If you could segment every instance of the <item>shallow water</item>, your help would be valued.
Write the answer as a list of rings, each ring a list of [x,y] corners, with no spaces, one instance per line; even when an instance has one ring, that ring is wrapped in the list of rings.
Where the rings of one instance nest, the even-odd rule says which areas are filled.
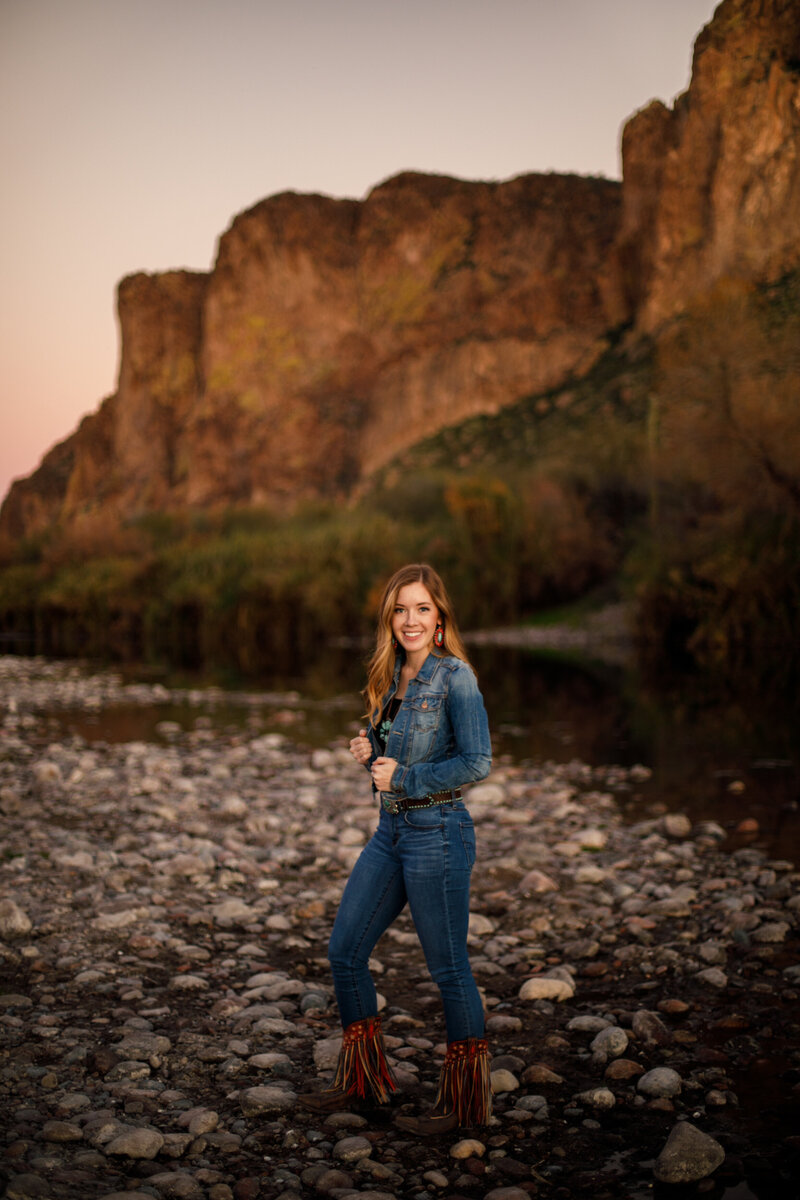
[[[481,645],[470,649],[490,716],[496,758],[516,762],[563,762],[577,759],[592,766],[640,763],[652,769],[652,777],[638,785],[608,783],[631,821],[666,811],[685,811],[694,822],[713,821],[724,827],[731,848],[752,844],[766,848],[771,856],[800,862],[800,752],[798,702],[765,695],[742,698],[713,691],[699,678],[644,682],[631,668],[519,647]],[[360,722],[364,651],[330,647],[306,673],[254,680],[207,674],[155,672],[158,681],[170,688],[193,689],[191,702],[109,708],[96,712],[53,713],[53,732],[71,731],[89,740],[160,740],[159,723],[169,721],[190,729],[203,715],[213,714],[214,725],[282,731],[299,743],[318,746],[350,738]],[[129,666],[122,672],[127,682],[155,678],[153,669]]]

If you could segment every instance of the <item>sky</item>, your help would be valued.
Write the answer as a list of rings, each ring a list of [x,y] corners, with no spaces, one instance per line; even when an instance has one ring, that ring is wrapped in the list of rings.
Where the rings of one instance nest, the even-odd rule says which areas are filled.
[[[669,104],[689,84],[692,43],[717,6],[710,0],[0,0],[0,499],[13,478],[32,473],[47,450],[115,390],[119,353],[115,300],[118,281],[133,272],[212,267],[219,237],[237,214],[269,195],[289,190],[357,198],[402,169],[494,180],[547,171],[620,178],[619,143],[624,120],[655,97]]]

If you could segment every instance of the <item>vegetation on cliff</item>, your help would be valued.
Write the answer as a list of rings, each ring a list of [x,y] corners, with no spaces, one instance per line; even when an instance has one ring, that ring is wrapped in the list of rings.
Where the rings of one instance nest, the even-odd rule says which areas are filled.
[[[522,398],[516,405],[442,431],[392,462],[348,507],[315,501],[287,516],[262,508],[149,513],[124,522],[100,513],[5,548],[0,583],[0,629],[27,637],[48,654],[106,654],[191,662],[230,662],[252,673],[287,666],[304,659],[320,640],[369,632],[377,584],[399,562],[420,558],[436,562],[455,593],[465,626],[505,624],[528,619],[538,609],[573,599],[599,587],[634,599],[640,638],[650,653],[678,655],[724,671],[790,671],[796,668],[796,615],[800,608],[800,273],[766,287],[723,282],[654,341],[622,335],[590,374],[558,390]]]

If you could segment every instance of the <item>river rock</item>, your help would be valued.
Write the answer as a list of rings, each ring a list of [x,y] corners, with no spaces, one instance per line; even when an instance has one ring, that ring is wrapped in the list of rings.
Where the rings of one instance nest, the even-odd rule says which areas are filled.
[[[164,1144],[164,1137],[158,1130],[151,1128],[130,1128],[125,1130],[106,1144],[104,1152],[108,1155],[117,1155],[135,1159],[152,1159],[158,1154]]]
[[[573,997],[575,993],[575,986],[561,979],[550,978],[543,976],[536,976],[524,982],[519,991],[519,999],[526,1001],[544,999],[562,1002]]]
[[[638,1079],[637,1090],[643,1095],[653,1098],[671,1097],[680,1093],[682,1086],[681,1076],[671,1068],[661,1067],[648,1071]]]
[[[0,939],[9,941],[13,939],[26,936],[32,929],[32,923],[26,912],[12,900],[3,898],[0,902]]]
[[[603,1030],[612,1026],[613,1022],[607,1018],[587,1014],[574,1017],[567,1023],[566,1027],[570,1032],[591,1033],[596,1034]]]
[[[270,1086],[256,1086],[240,1092],[239,1101],[244,1116],[253,1116],[274,1113],[278,1113],[292,1109],[296,1103],[296,1093],[281,1088]]]
[[[695,978],[699,982],[717,990],[724,990],[728,985],[728,977],[724,971],[717,967],[710,967],[696,973]]]
[[[752,845],[733,851],[702,823],[689,833],[659,812],[631,826],[614,794],[629,798],[633,775],[620,766],[499,761],[473,812],[480,829],[482,871],[475,874],[471,953],[491,1040],[495,1114],[479,1155],[471,1144],[454,1167],[449,1139],[417,1143],[392,1126],[391,1114],[311,1114],[297,1105],[295,1094],[328,1082],[342,1046],[326,948],[350,859],[378,821],[366,774],[339,743],[320,755],[264,728],[279,712],[298,720],[297,703],[243,695],[240,721],[229,694],[127,685],[98,674],[85,681],[77,668],[0,659],[0,788],[5,856],[0,856],[0,892],[28,916],[33,928],[3,944],[8,994],[1,996],[8,1162],[37,1194],[137,1191],[231,1200],[349,1193],[482,1195],[503,1181],[546,1190],[528,1164],[546,1161],[551,1190],[578,1193],[589,1165],[574,1155],[576,1124],[606,1160],[638,1135],[638,1114],[646,1104],[651,1119],[698,1107],[737,1119],[736,1158],[761,1155],[768,1169],[786,1173],[792,1130],[777,1120],[773,1146],[755,1137],[754,1096],[730,1091],[745,1052],[769,1059],[791,1036],[790,1015],[800,987],[796,934],[800,925],[800,874]],[[440,997],[427,974],[412,920],[403,913],[372,958],[388,1053],[406,1099],[430,1105],[445,1048]],[[103,740],[106,704],[141,706],[145,725],[153,702],[197,712],[160,742]],[[106,1151],[135,1125],[164,1139],[154,1161]],[[683,1094],[635,1088],[638,1077],[674,1068]],[[43,757],[58,765],[62,784],[39,785],[31,765]],[[98,719],[90,741],[70,728],[74,706]],[[356,1136],[364,1157],[340,1158],[334,1148]],[[707,968],[723,968],[724,989],[696,975]],[[575,979],[591,981],[581,1004]]]
[[[512,1092],[518,1090],[520,1085],[519,1081],[511,1071],[506,1069],[500,1069],[491,1071],[491,1082],[492,1092],[496,1095]]]
[[[338,1140],[333,1149],[334,1156],[345,1162],[356,1162],[370,1156],[372,1149],[372,1144],[367,1138],[359,1136],[351,1136]]]
[[[654,1174],[658,1182],[676,1184],[693,1183],[708,1177],[721,1165],[725,1158],[725,1152],[720,1144],[688,1122],[679,1122],[672,1130],[664,1147],[658,1156],[654,1169]]]
[[[596,1088],[578,1094],[576,1097],[577,1102],[599,1110],[608,1110],[614,1108],[616,1104],[616,1099],[613,1092],[607,1088]]]
[[[465,1159],[472,1157],[482,1157],[486,1151],[486,1146],[480,1140],[467,1138],[457,1142],[451,1147],[449,1152],[451,1157],[458,1160]]]
[[[524,1070],[522,1077],[522,1082],[527,1085],[530,1084],[551,1084],[555,1086],[562,1085],[565,1081],[563,1077],[543,1064],[533,1064]]]
[[[526,873],[517,886],[523,896],[529,896],[537,894],[543,894],[552,891],[558,891],[558,885],[550,876],[539,870],[534,869]]]
[[[681,840],[687,838],[691,835],[692,828],[692,824],[688,816],[682,813],[669,813],[662,818],[661,827],[664,833],[670,838]]]
[[[672,1035],[658,1015],[646,1010],[639,1010],[633,1015],[632,1026],[632,1031],[636,1040],[647,1046],[661,1046],[669,1044],[672,1039]]]
[[[591,1049],[596,1059],[601,1062],[605,1062],[610,1058],[620,1057],[628,1047],[629,1041],[627,1033],[618,1026],[609,1026],[599,1032],[591,1042]]]
[[[178,1171],[174,1172],[160,1172],[147,1178],[148,1184],[158,1189],[159,1193],[171,1200],[204,1200],[205,1194],[204,1190],[194,1177],[186,1171]]]

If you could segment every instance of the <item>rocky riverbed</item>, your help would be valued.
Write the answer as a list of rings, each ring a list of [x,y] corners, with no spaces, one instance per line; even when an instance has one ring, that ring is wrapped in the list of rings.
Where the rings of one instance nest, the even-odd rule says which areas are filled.
[[[0,659],[0,971],[0,1111],[5,1197],[89,1200],[293,1200],[308,1197],[486,1197],[502,1200],[667,1196],[789,1197],[800,1174],[800,872],[753,846],[728,852],[721,827],[671,812],[626,825],[616,798],[646,779],[647,767],[498,763],[491,778],[468,793],[479,841],[470,937],[473,968],[485,997],[496,1110],[490,1127],[426,1141],[412,1140],[393,1125],[393,1113],[430,1104],[445,1045],[440,1006],[407,916],[377,946],[373,966],[382,1000],[387,1043],[401,1088],[390,1111],[319,1118],[297,1107],[296,1093],[327,1079],[336,1057],[338,1024],[324,951],[347,871],[376,823],[367,778],[340,743],[312,751],[265,727],[264,697],[241,696],[244,720],[234,727],[200,714],[188,727],[162,722],[153,741],[107,742],[54,732],[53,711],[95,712],[119,704],[157,705],[187,697],[38,659]]]

